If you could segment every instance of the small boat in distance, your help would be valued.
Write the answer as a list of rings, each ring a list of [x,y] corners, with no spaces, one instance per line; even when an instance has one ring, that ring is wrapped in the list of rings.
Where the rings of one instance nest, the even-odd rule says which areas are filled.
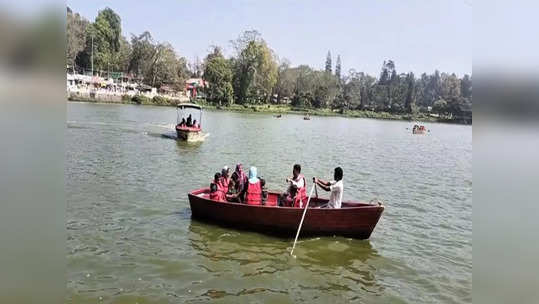
[[[213,201],[209,197],[209,188],[201,188],[187,193],[193,218],[210,221],[217,224],[289,237],[295,237],[304,209],[303,208],[250,205],[238,203]],[[373,204],[348,201],[342,202],[342,207],[338,209],[328,208],[318,208],[322,205],[327,203],[328,199],[312,197],[301,230],[301,235],[336,235],[361,239],[368,239],[384,211],[384,207],[382,203]],[[268,192],[267,201],[275,203],[280,193],[276,192]]]
[[[307,114],[302,118],[305,120],[310,120],[311,119],[309,114]]]
[[[424,125],[421,125],[415,124],[412,130],[412,134],[424,134],[428,131],[427,130]]]
[[[281,118],[282,116],[282,114],[277,114],[279,115],[274,115],[275,118]]]
[[[202,133],[201,125],[202,117],[202,109],[199,105],[187,103],[177,104],[177,124],[175,128],[177,135],[178,139],[190,142],[198,141],[202,141],[207,136]],[[191,109],[199,111],[198,120],[189,121],[185,121],[186,117],[183,116]],[[192,117],[192,113],[189,113],[189,117]]]

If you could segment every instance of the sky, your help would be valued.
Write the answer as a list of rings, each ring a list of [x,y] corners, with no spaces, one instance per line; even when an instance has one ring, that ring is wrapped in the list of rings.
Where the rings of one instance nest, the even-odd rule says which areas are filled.
[[[233,55],[230,41],[236,38],[245,30],[256,30],[280,58],[287,58],[294,67],[303,63],[319,69],[324,69],[327,52],[331,52],[335,64],[337,54],[341,56],[343,72],[353,69],[377,76],[384,60],[394,60],[398,73],[414,72],[418,77],[422,72],[431,73],[436,69],[461,76],[472,72],[472,9],[471,0],[412,0],[408,1],[390,0],[322,1],[290,0],[259,1],[251,0],[225,1],[195,1],[187,0],[165,1],[137,1],[66,0],[68,6],[92,22],[99,11],[108,6],[121,17],[123,34],[130,40],[131,34],[139,34],[148,30],[158,42],[170,42],[179,55],[192,62],[196,56],[203,60],[212,45],[222,46],[227,56]]]

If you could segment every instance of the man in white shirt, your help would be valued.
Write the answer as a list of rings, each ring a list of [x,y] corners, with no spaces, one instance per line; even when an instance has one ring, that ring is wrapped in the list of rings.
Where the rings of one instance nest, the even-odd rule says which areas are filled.
[[[280,195],[279,200],[279,206],[293,206],[296,198],[300,200],[306,201],[305,186],[305,177],[301,173],[301,166],[298,164],[294,164],[292,172],[294,176],[290,178],[286,178],[286,182],[290,184],[289,185],[286,191]],[[296,196],[301,195],[298,197]]]
[[[341,208],[343,193],[343,184],[342,180],[343,176],[343,172],[342,168],[338,167],[334,169],[334,181],[329,182],[321,180],[313,176],[313,182],[317,185],[323,189],[330,192],[330,197],[326,208]]]

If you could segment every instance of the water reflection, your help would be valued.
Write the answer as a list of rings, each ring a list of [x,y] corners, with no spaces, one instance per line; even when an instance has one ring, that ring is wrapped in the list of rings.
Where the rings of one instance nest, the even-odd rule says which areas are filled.
[[[191,247],[197,253],[199,269],[221,279],[239,284],[225,284],[222,289],[210,288],[201,293],[201,297],[218,298],[229,296],[241,296],[247,293],[277,293],[291,295],[299,293],[304,295],[300,299],[305,299],[305,294],[314,295],[318,291],[350,300],[358,296],[359,291],[368,296],[381,295],[385,288],[376,281],[376,273],[383,260],[368,240],[359,240],[336,237],[326,237],[301,239],[295,248],[296,259],[289,255],[293,240],[274,237],[257,233],[225,228],[196,220],[191,220],[189,227],[188,237]]]

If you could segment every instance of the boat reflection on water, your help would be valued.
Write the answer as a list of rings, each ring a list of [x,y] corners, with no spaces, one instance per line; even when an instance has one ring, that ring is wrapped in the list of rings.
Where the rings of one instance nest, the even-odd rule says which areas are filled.
[[[192,219],[189,228],[189,243],[200,258],[198,268],[228,283],[218,285],[222,288],[217,290],[210,279],[207,285],[208,289],[200,295],[221,295],[226,296],[239,295],[251,290],[265,291],[289,296],[301,294],[303,300],[310,299],[319,301],[321,292],[330,299],[336,297],[347,301],[380,296],[385,288],[376,281],[376,274],[380,264],[384,263],[383,259],[372,246],[368,240],[349,239],[340,237],[321,237],[302,239],[297,245],[295,251],[296,259],[290,255],[293,239],[279,238],[253,232],[231,229]]]

